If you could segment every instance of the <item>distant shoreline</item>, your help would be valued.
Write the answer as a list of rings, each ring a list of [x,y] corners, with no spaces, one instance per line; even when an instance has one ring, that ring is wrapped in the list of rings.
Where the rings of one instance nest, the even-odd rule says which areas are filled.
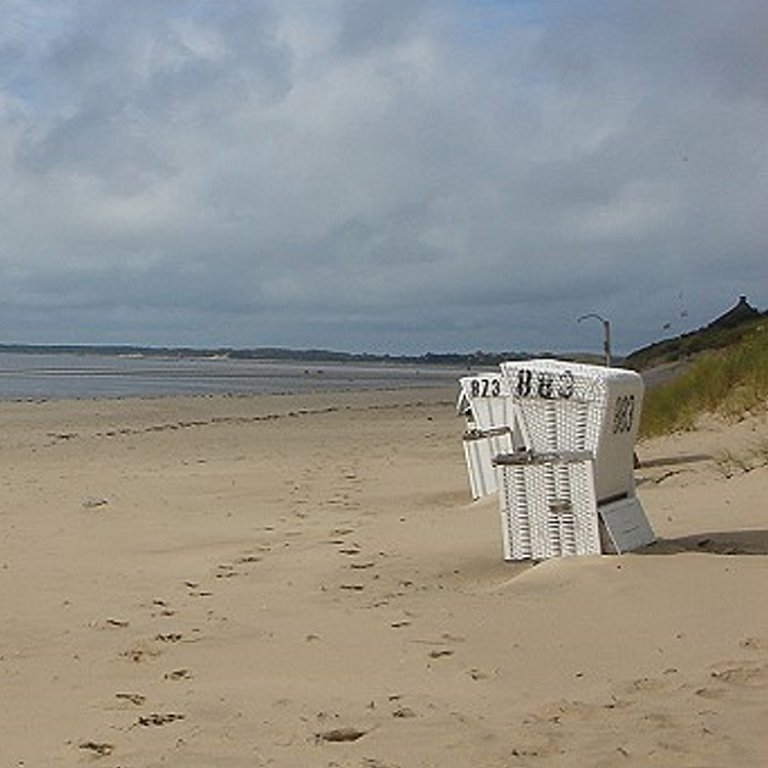
[[[108,357],[135,357],[177,359],[216,359],[306,362],[348,362],[400,364],[449,365],[472,363],[489,360],[506,359],[513,357],[529,357],[520,353],[466,353],[425,353],[421,355],[403,355],[364,353],[352,353],[321,349],[300,350],[276,347],[242,348],[219,348],[163,347],[132,345],[29,344],[0,344],[0,353],[39,355],[44,354],[66,354]]]

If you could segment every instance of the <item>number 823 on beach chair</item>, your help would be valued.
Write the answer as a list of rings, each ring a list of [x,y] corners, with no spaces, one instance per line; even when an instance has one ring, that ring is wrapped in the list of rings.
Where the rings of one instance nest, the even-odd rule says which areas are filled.
[[[521,435],[507,387],[506,381],[500,372],[489,372],[461,378],[457,409],[466,419],[466,427],[463,437],[463,448],[469,478],[471,495],[473,500],[498,492],[497,475],[493,462],[495,456],[512,452],[523,447]]]

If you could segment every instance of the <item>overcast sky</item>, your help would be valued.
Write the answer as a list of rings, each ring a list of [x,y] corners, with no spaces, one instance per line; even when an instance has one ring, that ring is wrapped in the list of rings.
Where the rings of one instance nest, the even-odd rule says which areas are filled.
[[[428,351],[600,349],[600,323],[575,319],[586,312],[611,319],[615,348],[622,352],[708,322],[745,294],[761,311],[768,307],[768,3],[762,0],[93,0],[0,0],[0,341],[254,347],[271,346],[417,354]]]

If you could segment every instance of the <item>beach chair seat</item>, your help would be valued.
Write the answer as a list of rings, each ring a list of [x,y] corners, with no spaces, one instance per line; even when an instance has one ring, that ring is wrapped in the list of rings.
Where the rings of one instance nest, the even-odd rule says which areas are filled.
[[[500,475],[500,493],[502,516],[502,538],[504,558],[508,560],[534,559],[541,560],[553,557],[599,554],[601,550],[595,501],[593,459],[587,452],[561,453],[537,456],[529,453],[519,452],[514,454],[500,455],[495,459]]]

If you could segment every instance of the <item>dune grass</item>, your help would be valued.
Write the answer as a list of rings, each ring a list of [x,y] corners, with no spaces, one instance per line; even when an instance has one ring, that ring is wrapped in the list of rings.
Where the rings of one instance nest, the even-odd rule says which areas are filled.
[[[646,392],[640,429],[641,436],[651,436],[692,428],[698,416],[707,413],[715,413],[730,417],[738,417],[749,411],[766,407],[768,403],[768,323],[762,323],[733,345],[724,349],[705,353],[685,371],[673,380]]]
[[[679,361],[709,351],[730,348],[745,338],[752,335],[757,328],[765,325],[766,319],[763,315],[753,320],[747,320],[736,325],[707,327],[654,343],[629,355],[624,361],[625,365],[636,370],[640,370],[667,362]]]

